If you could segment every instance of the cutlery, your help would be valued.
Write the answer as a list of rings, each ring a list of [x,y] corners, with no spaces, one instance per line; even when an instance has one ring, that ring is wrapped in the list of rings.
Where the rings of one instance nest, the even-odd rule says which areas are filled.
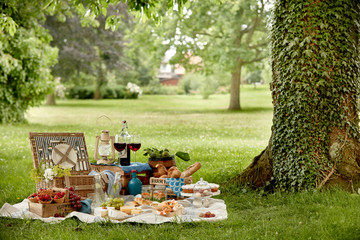
[[[53,166],[54,164],[52,157],[52,146],[49,146],[48,150],[50,163],[50,166]]]
[[[75,144],[77,154],[78,158],[77,164],[79,167],[82,172],[83,170],[83,169],[81,161],[79,161],[81,157],[81,152],[80,150],[78,141],[76,141]]]
[[[47,169],[49,166],[48,159],[47,144],[44,140],[44,152],[45,166]]]
[[[83,152],[83,159],[86,159],[86,157],[87,159],[85,150],[82,146],[81,149],[82,154]],[[84,161],[83,160],[85,170],[88,170],[88,167],[86,162]]]

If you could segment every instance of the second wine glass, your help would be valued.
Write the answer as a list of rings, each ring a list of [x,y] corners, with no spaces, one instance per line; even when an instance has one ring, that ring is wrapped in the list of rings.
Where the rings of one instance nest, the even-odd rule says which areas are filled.
[[[133,152],[134,150],[134,157],[136,163],[136,151],[138,151],[141,147],[141,136],[139,135],[132,135],[131,138],[130,142],[129,147]]]
[[[126,147],[127,141],[125,137],[120,135],[116,135],[115,137],[114,148],[118,151],[119,155],[119,159],[118,160],[120,165],[121,154],[123,150],[124,151]]]

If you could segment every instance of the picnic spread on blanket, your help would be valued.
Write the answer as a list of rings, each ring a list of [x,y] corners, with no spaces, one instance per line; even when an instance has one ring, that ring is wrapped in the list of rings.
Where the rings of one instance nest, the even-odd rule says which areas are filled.
[[[130,152],[134,151],[136,160],[136,153],[141,147],[140,135],[130,135],[127,131],[127,122],[123,120],[121,133],[110,137],[110,132],[106,130],[101,131],[101,135],[96,137],[94,159],[98,162],[90,164],[84,133],[40,133],[30,132],[29,136],[33,159],[34,168],[31,173],[36,182],[36,191],[29,196],[20,203],[13,205],[5,203],[0,210],[0,216],[6,217],[39,219],[46,222],[59,222],[67,218],[76,217],[81,221],[90,223],[102,221],[121,222],[131,222],[157,224],[168,222],[179,222],[216,221],[227,219],[226,203],[222,200],[211,198],[220,194],[219,185],[215,183],[209,183],[202,178],[194,184],[192,175],[202,167],[200,162],[189,163],[188,167],[183,171],[177,168],[175,155],[185,161],[190,161],[190,157],[187,153],[177,152],[174,156],[166,149],[147,148],[144,155],[149,157],[148,163],[142,163],[130,160]]]

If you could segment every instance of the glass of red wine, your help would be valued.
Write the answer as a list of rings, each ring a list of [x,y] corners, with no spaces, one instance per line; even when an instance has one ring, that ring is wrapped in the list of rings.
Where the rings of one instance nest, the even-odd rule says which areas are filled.
[[[133,152],[134,150],[134,157],[136,163],[136,151],[138,151],[141,147],[141,136],[139,135],[132,135],[131,138],[130,142],[129,147]]]
[[[120,160],[120,155],[122,151],[126,148],[127,140],[126,142],[127,138],[125,136],[117,135],[115,136],[114,147],[117,152],[118,150],[119,156],[119,162]]]

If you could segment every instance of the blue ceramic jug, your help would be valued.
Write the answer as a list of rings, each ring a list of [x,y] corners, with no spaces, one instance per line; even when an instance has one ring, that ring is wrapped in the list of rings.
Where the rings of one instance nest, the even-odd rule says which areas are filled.
[[[141,181],[137,178],[136,171],[137,170],[133,170],[131,171],[132,177],[133,178],[129,181],[128,186],[129,191],[130,195],[134,195],[141,194],[142,186],[142,185]]]

